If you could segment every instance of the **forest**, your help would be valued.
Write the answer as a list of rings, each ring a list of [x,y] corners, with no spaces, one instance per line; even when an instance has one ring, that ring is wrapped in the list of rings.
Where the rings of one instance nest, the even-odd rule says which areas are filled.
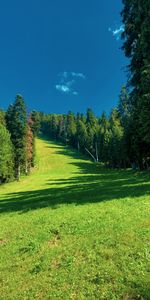
[[[18,95],[14,104],[9,106],[7,112],[0,111],[0,135],[1,139],[0,166],[1,164],[0,173],[1,182],[9,181],[15,178],[19,179],[21,173],[25,174],[29,174],[31,169],[34,165],[35,151],[35,147],[34,138],[39,134],[46,136],[50,139],[64,143],[69,145],[86,155],[96,162],[100,162],[110,168],[130,168],[142,170],[150,168],[150,154],[149,126],[148,122],[142,126],[139,133],[139,129],[140,123],[135,126],[135,106],[131,105],[126,87],[122,87],[119,102],[117,107],[113,109],[109,117],[107,117],[105,111],[100,117],[96,117],[91,108],[87,109],[86,115],[78,113],[76,116],[72,111],[65,115],[49,114],[45,114],[41,112],[33,111],[28,117],[24,101],[22,97]],[[142,135],[145,129],[146,135]]]

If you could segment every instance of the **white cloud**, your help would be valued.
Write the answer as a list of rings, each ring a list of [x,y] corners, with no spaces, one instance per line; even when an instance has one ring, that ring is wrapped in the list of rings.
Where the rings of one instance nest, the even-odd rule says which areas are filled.
[[[113,29],[111,28],[107,29],[111,32],[112,32],[113,36],[117,39],[115,40],[119,40],[121,36],[121,35],[124,31],[124,25],[120,25],[120,27]]]
[[[85,79],[85,75],[83,73],[79,73],[71,72],[71,75],[74,77]]]
[[[74,85],[77,81],[79,79],[85,79],[85,75],[83,73],[69,72],[64,71],[64,72],[59,74],[58,76],[60,77],[59,83],[56,86],[55,84],[55,88],[59,91],[63,93],[70,94],[74,95],[74,96],[78,95],[78,92],[74,90]]]
[[[75,80],[69,80],[71,81],[66,81],[66,85],[69,87],[71,87],[75,82]]]
[[[65,93],[69,93],[70,92],[70,88],[66,85],[61,85],[59,84],[55,86],[58,91]]]

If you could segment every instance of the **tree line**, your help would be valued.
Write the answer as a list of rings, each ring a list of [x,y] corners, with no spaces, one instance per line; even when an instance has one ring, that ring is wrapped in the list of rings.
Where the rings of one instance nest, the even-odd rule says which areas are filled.
[[[34,139],[35,135],[34,126],[34,116],[32,117],[32,113],[28,116],[25,104],[21,95],[17,95],[14,103],[9,106],[6,112],[0,110],[0,183],[7,182],[11,180],[15,179],[19,180],[21,174],[29,174],[31,169],[34,165],[35,157],[35,144]]]
[[[86,154],[96,162],[103,162],[106,166],[114,168],[124,168],[129,167],[136,162],[132,154],[129,136],[130,108],[128,105],[128,96],[126,88],[123,86],[118,107],[113,109],[109,117],[108,118],[105,112],[99,117],[96,117],[93,111],[89,108],[85,114],[69,112],[66,114],[45,114],[41,112],[35,112],[37,125],[40,129],[41,134],[47,136],[51,139],[70,145],[84,154]]]
[[[76,115],[72,112],[68,112],[68,114],[45,114],[41,112],[34,112],[34,116],[37,132],[40,131],[42,135],[48,136],[49,138],[69,145],[75,148],[84,154],[86,154],[96,162],[101,162],[111,168],[126,168],[131,167],[135,169],[148,169],[150,166],[150,159],[148,151],[143,151],[141,158],[138,153],[132,140],[134,139],[136,134],[133,130],[132,124],[133,120],[133,108],[130,101],[130,96],[127,87],[123,86],[121,91],[118,105],[112,111],[108,118],[105,112],[99,117],[96,117],[91,108],[87,109],[86,115],[78,113]],[[142,158],[142,164],[140,163]]]

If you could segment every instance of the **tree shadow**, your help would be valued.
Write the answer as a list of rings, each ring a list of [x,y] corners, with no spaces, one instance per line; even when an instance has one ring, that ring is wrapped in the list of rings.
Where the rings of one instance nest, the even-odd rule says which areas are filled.
[[[105,201],[111,201],[115,199],[123,199],[128,197],[134,198],[146,195],[150,195],[150,183],[149,172],[145,173],[137,173],[131,170],[110,170],[102,168],[99,164],[95,164],[82,158],[77,151],[74,151],[66,146],[66,150],[63,145],[60,149],[55,151],[55,153],[66,155],[76,159],[79,158],[79,161],[77,160],[70,163],[78,168],[79,172],[78,177],[77,175],[68,179],[60,178],[48,180],[45,184],[46,188],[33,191],[15,192],[4,195],[6,198],[0,201],[0,212],[12,212],[16,211],[21,213],[46,207],[50,207],[54,209],[58,208],[61,204],[68,204],[83,205],[89,203],[95,203]],[[58,149],[55,145],[54,148]]]

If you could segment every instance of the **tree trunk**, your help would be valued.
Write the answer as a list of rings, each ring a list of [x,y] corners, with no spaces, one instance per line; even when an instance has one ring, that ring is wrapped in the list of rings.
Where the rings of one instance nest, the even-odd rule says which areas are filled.
[[[25,172],[25,174],[28,175],[28,163],[26,159]]]
[[[77,147],[78,151],[80,151],[80,145],[78,140]]]
[[[95,143],[96,153],[96,160],[98,163],[99,160],[98,155],[98,151],[97,142]]]
[[[138,160],[139,169],[142,170],[144,170],[144,165],[143,158],[141,156]]]
[[[93,159],[95,163],[96,161],[96,159],[92,153],[86,148],[84,149],[89,153],[87,154],[91,154],[90,155]]]
[[[17,179],[19,182],[20,178],[20,164],[19,162],[17,169]]]

